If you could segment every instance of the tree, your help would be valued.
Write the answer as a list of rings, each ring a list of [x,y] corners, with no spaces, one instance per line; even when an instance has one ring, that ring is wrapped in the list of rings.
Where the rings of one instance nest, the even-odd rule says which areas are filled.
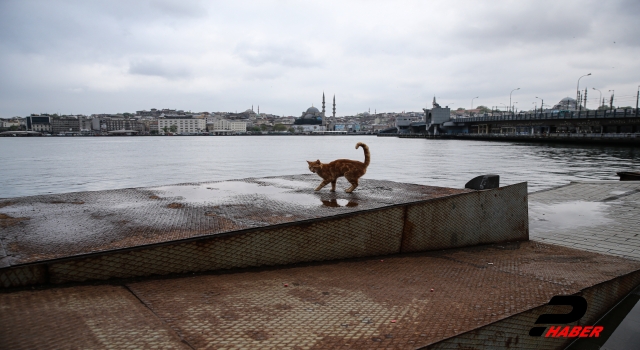
[[[461,107],[456,110],[458,111],[463,111],[466,109]]]
[[[178,128],[178,126],[174,124],[175,125],[171,125],[169,128],[169,130],[173,133],[177,132]]]
[[[161,130],[163,130],[165,134],[169,132],[169,130],[167,126],[166,126]]]
[[[287,127],[285,125],[281,124],[276,124],[273,128],[274,131],[286,131],[287,129]]]
[[[158,134],[158,130],[150,130],[150,134],[154,135]]]
[[[490,113],[491,111],[488,107],[481,105],[476,107],[478,108],[476,109],[478,109],[480,113]]]
[[[295,129],[292,127],[291,126],[288,130],[289,133],[295,133]]]
[[[130,118],[134,116],[133,114],[126,112],[122,114],[124,115],[123,116],[126,118]]]

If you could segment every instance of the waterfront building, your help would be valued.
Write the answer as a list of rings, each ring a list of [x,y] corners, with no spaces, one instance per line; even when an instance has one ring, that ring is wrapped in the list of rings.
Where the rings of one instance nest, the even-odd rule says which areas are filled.
[[[207,124],[207,131],[218,134],[219,133],[233,133],[231,134],[240,133],[246,133],[247,123],[240,121],[223,119],[219,119]]]
[[[32,115],[27,117],[26,116],[26,121],[27,131],[46,132],[51,132],[51,124],[49,116],[44,116]]]
[[[58,118],[51,118],[51,131],[53,134],[68,133],[76,133],[80,132],[81,128],[81,122],[79,118],[63,117]]]
[[[170,129],[174,124],[176,127],[176,133],[181,134],[202,132],[206,130],[206,119],[202,118],[193,118],[189,116],[180,116],[174,115],[169,118],[162,118],[158,119],[158,132],[164,135],[164,128]]]

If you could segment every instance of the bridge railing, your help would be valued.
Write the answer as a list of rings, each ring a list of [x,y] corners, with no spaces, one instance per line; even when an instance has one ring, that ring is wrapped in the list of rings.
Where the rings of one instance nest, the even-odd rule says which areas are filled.
[[[458,122],[480,122],[503,121],[537,120],[552,119],[556,120],[561,119],[570,119],[613,118],[633,118],[640,117],[636,109],[617,109],[615,110],[603,110],[577,111],[564,111],[549,113],[521,113],[517,114],[487,115],[464,118],[459,118],[453,119]]]

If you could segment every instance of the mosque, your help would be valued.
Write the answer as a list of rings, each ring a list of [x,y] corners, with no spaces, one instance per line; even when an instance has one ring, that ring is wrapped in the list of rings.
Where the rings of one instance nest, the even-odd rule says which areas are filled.
[[[306,111],[302,112],[301,116],[295,120],[294,125],[320,125],[324,127],[324,130],[332,130],[332,126],[334,125],[336,120],[335,117],[336,111],[335,94],[333,100],[333,112],[331,120],[327,121],[325,110],[325,95],[323,91],[322,102],[322,111],[320,111],[314,106],[309,107]]]

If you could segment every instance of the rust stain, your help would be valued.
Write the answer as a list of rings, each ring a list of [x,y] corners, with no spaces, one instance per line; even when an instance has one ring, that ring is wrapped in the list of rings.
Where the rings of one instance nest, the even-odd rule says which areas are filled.
[[[176,202],[172,203],[171,203],[167,205],[167,208],[176,209],[183,208],[184,206],[184,205],[180,203],[174,203]]]
[[[157,199],[155,200],[160,199],[161,199],[161,197],[154,195],[148,197],[151,199]]]
[[[7,201],[5,202],[0,202],[0,208],[2,208],[13,205],[14,204],[16,203],[11,201]]]
[[[54,200],[49,202],[51,204],[74,204],[78,205],[85,204],[85,203],[86,202],[77,200],[69,201],[58,200]]]
[[[0,213],[0,227],[3,228],[7,228],[18,224],[23,221],[27,220],[31,220],[27,217],[12,217],[6,214]]]

